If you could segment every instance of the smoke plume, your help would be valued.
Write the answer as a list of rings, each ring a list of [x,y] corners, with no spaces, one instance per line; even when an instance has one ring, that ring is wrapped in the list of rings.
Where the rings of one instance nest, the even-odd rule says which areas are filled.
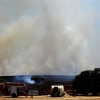
[[[8,2],[5,0],[0,0],[0,4],[3,4],[0,7],[1,8],[0,13],[2,13],[1,17],[0,18],[1,23],[0,24],[0,75],[31,75],[36,74],[34,75],[41,74],[61,74],[59,75],[66,74],[76,74],[83,70],[91,69],[99,66],[95,66],[95,62],[96,63],[93,59],[97,58],[96,53],[95,53],[93,57],[89,56],[93,53],[93,48],[91,45],[91,38],[92,40],[94,34],[94,30],[93,25],[96,17],[94,11],[91,7],[86,9],[86,8],[83,3],[85,1],[68,0],[11,0]]]
[[[32,76],[27,75],[25,76],[21,75],[23,76],[15,76],[15,80],[20,81],[18,82],[23,82],[31,84],[34,84],[35,83],[33,79],[32,81],[31,78]]]

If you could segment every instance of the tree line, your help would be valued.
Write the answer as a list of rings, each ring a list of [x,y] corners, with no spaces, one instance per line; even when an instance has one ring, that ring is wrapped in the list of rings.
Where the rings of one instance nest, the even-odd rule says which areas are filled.
[[[76,75],[74,80],[73,81],[73,85],[72,83],[74,91],[74,95],[79,93],[80,94],[88,95],[88,93],[92,93],[92,95],[96,95],[100,94],[100,68],[96,68],[93,70],[89,70],[83,71],[78,75]]]

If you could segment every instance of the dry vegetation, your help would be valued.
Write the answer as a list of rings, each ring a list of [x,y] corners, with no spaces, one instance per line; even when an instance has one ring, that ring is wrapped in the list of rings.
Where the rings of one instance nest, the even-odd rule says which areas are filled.
[[[17,100],[15,99],[20,100],[33,100],[31,99],[36,100],[100,100],[100,97],[98,96],[93,97],[93,96],[88,97],[86,96],[78,96],[74,97],[72,96],[66,95],[63,97],[51,97],[47,95],[43,96],[33,96],[33,98],[30,96],[27,97],[27,98],[23,96],[22,98],[22,96],[17,98],[5,97],[4,96],[0,97],[0,100]]]

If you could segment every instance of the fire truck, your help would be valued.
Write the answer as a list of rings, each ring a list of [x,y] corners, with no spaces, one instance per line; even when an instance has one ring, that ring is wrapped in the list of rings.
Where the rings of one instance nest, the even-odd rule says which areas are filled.
[[[4,83],[0,83],[0,95],[9,96],[15,97],[22,96],[26,95],[26,84],[25,83],[13,82],[8,82]]]

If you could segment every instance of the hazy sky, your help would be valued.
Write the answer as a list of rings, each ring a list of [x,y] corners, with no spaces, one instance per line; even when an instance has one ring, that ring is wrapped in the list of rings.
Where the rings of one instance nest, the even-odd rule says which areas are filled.
[[[77,74],[84,70],[91,70],[97,67],[100,67],[100,52],[99,54],[100,48],[100,0],[0,0],[0,75],[20,75],[25,74],[23,75],[36,74],[58,74],[63,75],[67,74],[68,75]]]

